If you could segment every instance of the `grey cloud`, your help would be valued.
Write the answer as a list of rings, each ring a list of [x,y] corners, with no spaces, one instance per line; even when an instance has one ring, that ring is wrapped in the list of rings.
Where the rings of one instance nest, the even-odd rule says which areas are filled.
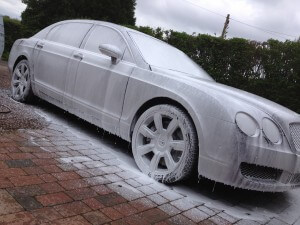
[[[244,0],[248,7],[237,9],[231,14],[232,18],[239,20],[248,24],[270,30],[293,35],[295,38],[274,33],[271,34],[231,20],[228,36],[233,37],[242,37],[257,40],[266,40],[270,38],[284,40],[287,38],[293,40],[300,35],[300,16],[299,11],[300,3],[296,0],[284,1],[286,0],[269,0],[265,1],[253,0]],[[148,25],[154,27],[160,26],[166,29],[173,29],[190,33],[196,32],[214,34],[220,35],[225,19],[225,18],[209,12],[190,4],[183,0],[138,0],[136,15],[138,25]],[[231,9],[235,7],[235,3],[242,3],[238,0],[217,0],[214,8],[209,8],[210,10],[218,12],[219,8],[218,5],[228,5],[228,8],[223,8],[222,14],[231,13]],[[203,2],[194,0],[195,4]]]

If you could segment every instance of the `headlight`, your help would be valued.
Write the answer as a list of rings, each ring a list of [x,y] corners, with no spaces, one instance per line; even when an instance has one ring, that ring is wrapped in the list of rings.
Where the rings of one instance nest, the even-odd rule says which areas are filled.
[[[262,123],[263,131],[265,135],[272,143],[277,144],[281,143],[282,139],[281,133],[277,125],[271,120],[267,118],[264,118]]]
[[[254,137],[258,135],[259,133],[258,124],[254,118],[253,118],[249,115],[245,113],[237,113],[236,118],[236,123],[240,130],[247,135],[251,137]]]

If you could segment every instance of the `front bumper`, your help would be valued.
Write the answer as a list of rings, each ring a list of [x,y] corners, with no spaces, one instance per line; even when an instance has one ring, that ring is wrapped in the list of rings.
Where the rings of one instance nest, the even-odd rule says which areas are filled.
[[[252,190],[270,192],[280,192],[289,190],[300,185],[300,155],[292,151],[290,146],[285,137],[283,141],[280,145],[273,145],[266,140],[262,134],[255,138],[247,137],[238,130],[235,124],[225,123],[227,132],[215,140],[210,145],[211,154],[201,154],[201,147],[198,168],[199,175],[218,182],[235,187]]]

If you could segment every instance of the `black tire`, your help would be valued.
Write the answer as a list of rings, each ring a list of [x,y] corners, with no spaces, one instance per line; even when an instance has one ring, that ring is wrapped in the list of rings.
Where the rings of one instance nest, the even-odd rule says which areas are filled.
[[[141,171],[156,180],[165,183],[173,183],[185,179],[191,174],[197,159],[198,151],[198,140],[196,131],[193,123],[187,113],[177,107],[170,105],[158,105],[150,108],[141,115],[135,125],[132,138],[132,148],[134,157],[137,164]]]
[[[34,96],[33,91],[32,93],[31,78],[31,72],[28,60],[24,59],[19,62],[18,63],[15,67],[12,75],[11,88],[12,98],[17,101],[20,102],[29,102],[33,100]]]

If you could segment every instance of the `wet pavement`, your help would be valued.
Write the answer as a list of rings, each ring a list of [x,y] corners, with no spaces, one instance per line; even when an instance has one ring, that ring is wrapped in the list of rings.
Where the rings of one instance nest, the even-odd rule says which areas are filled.
[[[162,225],[169,224],[300,224],[300,190],[296,189],[285,193],[262,193],[235,189],[203,179],[198,180],[196,176],[187,181],[169,186],[158,183],[140,173],[135,164],[128,143],[49,104],[39,100],[31,107],[37,115],[46,119],[48,123],[46,127],[38,129],[22,129],[2,132],[0,139],[0,224],[125,224],[158,224]]]

